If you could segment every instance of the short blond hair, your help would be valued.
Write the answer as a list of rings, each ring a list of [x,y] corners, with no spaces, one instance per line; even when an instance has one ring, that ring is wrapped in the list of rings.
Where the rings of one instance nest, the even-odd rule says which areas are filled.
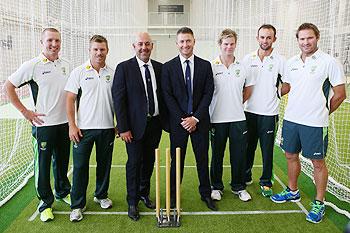
[[[220,45],[222,44],[222,40],[228,38],[234,38],[236,43],[237,41],[237,33],[234,31],[228,28],[224,29],[220,34],[217,43],[218,41],[219,46]]]

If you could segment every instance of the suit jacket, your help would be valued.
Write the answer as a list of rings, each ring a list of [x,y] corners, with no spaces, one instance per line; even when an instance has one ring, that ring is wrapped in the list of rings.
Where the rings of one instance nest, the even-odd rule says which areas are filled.
[[[179,55],[163,65],[162,78],[162,85],[164,100],[169,112],[170,131],[177,130],[180,126],[182,129],[181,122],[181,118],[188,116],[187,111],[187,94],[185,80]],[[199,122],[197,125],[197,130],[204,131],[202,132],[209,130],[210,119],[209,118],[209,106],[212,99],[214,88],[213,77],[211,65],[209,62],[194,55],[193,93],[192,91],[193,101],[193,116],[197,118]]]
[[[147,124],[147,115],[148,113],[146,92],[141,73],[136,57],[134,57],[118,64],[115,72],[112,90],[112,94],[117,122],[117,128],[120,134],[121,133],[131,130],[134,140],[138,140],[142,138]],[[167,114],[162,95],[161,86],[161,80],[162,64],[156,61],[152,60],[151,61],[154,71],[157,84],[157,88],[156,92],[158,101],[159,112],[163,128],[167,130]]]

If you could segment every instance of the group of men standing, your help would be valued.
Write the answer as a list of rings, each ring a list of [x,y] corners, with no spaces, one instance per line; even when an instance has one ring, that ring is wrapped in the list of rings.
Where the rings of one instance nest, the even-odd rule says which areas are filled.
[[[321,221],[324,214],[324,198],[328,176],[326,163],[328,115],[337,109],[345,97],[345,78],[340,65],[330,56],[319,50],[317,45],[320,35],[316,26],[306,22],[298,28],[296,35],[301,53],[287,61],[271,46],[276,40],[276,29],[270,24],[263,24],[257,31],[258,50],[248,54],[240,63],[234,54],[237,43],[237,35],[232,29],[224,29],[217,38],[221,54],[211,63],[193,54],[195,39],[193,31],[187,27],[179,28],[175,40],[180,54],[164,64],[150,59],[153,43],[149,34],[145,32],[138,33],[133,41],[134,57],[119,64],[114,72],[105,62],[108,51],[108,42],[103,36],[95,35],[90,39],[89,51],[90,59],[72,71],[69,63],[58,57],[61,41],[60,34],[56,29],[48,28],[42,32],[43,51],[38,57],[24,63],[6,82],[6,89],[11,102],[33,124],[33,137],[35,156],[35,185],[40,202],[38,208],[42,222],[54,219],[51,207],[55,198],[69,204],[72,210],[70,221],[81,221],[86,204],[86,192],[88,183],[90,154],[94,145],[96,149],[96,182],[94,201],[104,209],[112,207],[112,202],[108,197],[108,191],[114,139],[116,133],[125,143],[128,156],[126,168],[128,215],[134,222],[139,219],[138,201],[142,201],[147,208],[154,209],[155,205],[150,198],[150,181],[154,165],[154,150],[158,147],[163,130],[169,131],[171,148],[171,206],[175,207],[175,148],[181,147],[181,181],[183,177],[187,144],[190,137],[196,161],[201,200],[213,211],[218,210],[214,200],[221,200],[224,188],[223,179],[223,161],[227,139],[229,143],[231,170],[231,191],[243,201],[249,201],[251,197],[246,188],[252,181],[252,168],[258,141],[262,152],[263,170],[260,180],[261,193],[276,203],[300,200],[297,182],[300,171],[299,153],[310,159],[314,165],[314,175],[317,193],[307,220],[316,223]],[[280,97],[289,92],[289,97],[283,123],[281,147],[285,150],[288,166],[288,188],[280,193],[273,194],[273,151]],[[20,101],[14,89],[29,83],[35,108],[29,111]],[[66,175],[68,167],[70,146],[69,140],[73,142],[73,182],[71,186]],[[49,173],[52,159],[55,182],[55,195],[51,190]],[[208,153],[210,140],[212,149],[210,172]],[[118,122],[115,128],[114,113]]]

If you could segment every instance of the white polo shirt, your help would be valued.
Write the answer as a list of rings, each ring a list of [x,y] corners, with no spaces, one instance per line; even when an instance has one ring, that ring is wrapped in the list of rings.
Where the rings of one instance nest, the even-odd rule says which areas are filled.
[[[278,115],[279,111],[279,100],[277,92],[277,88],[282,76],[284,72],[285,58],[278,54],[274,49],[269,56],[264,57],[263,61],[261,61],[258,55],[258,50],[245,56],[242,62],[247,69],[248,75],[254,77],[256,81],[253,92],[249,99],[245,103],[245,111],[261,115],[265,115],[269,116]]]
[[[214,82],[214,92],[213,96],[212,101],[209,108],[211,123],[220,123],[242,121],[246,119],[244,114],[243,95],[243,91],[244,87],[250,86],[255,84],[255,80],[252,78],[247,76],[247,72],[243,64],[236,60],[234,63],[232,63],[227,69],[218,56],[212,63],[213,76]]]
[[[67,118],[65,109],[66,95],[64,89],[69,74],[71,69],[68,61],[60,58],[54,61],[49,61],[42,53],[39,56],[23,63],[16,72],[15,72],[7,79],[16,87],[20,87],[26,84],[30,84],[30,93],[33,109],[30,110],[46,115],[39,117],[45,122],[41,125],[37,125],[37,127],[57,125],[60,124],[67,123]]]
[[[290,84],[291,88],[288,97],[288,101],[284,117],[284,119],[293,122],[304,125],[316,127],[328,127],[329,109],[327,108],[331,93],[324,93],[323,88],[324,84],[330,83],[333,86],[341,85],[345,83],[345,77],[341,66],[334,58],[318,49],[312,56],[306,58],[305,63],[301,60],[301,55],[297,55],[288,60],[285,69],[286,72],[283,81]]]
[[[65,88],[65,90],[77,94],[81,88],[81,96],[79,102],[79,107],[77,111],[77,126],[81,129],[105,129],[114,128],[113,113],[113,103],[111,90],[115,71],[108,66],[101,68],[99,74],[95,69],[94,70],[89,60],[87,62],[76,68],[71,73]]]

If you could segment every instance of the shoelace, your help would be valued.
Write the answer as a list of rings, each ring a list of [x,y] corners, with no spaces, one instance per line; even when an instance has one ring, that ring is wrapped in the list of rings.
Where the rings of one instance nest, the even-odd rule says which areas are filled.
[[[321,212],[323,205],[317,204],[313,202],[312,202],[309,204],[313,207],[312,208],[310,212],[312,212],[316,214],[319,214]]]

